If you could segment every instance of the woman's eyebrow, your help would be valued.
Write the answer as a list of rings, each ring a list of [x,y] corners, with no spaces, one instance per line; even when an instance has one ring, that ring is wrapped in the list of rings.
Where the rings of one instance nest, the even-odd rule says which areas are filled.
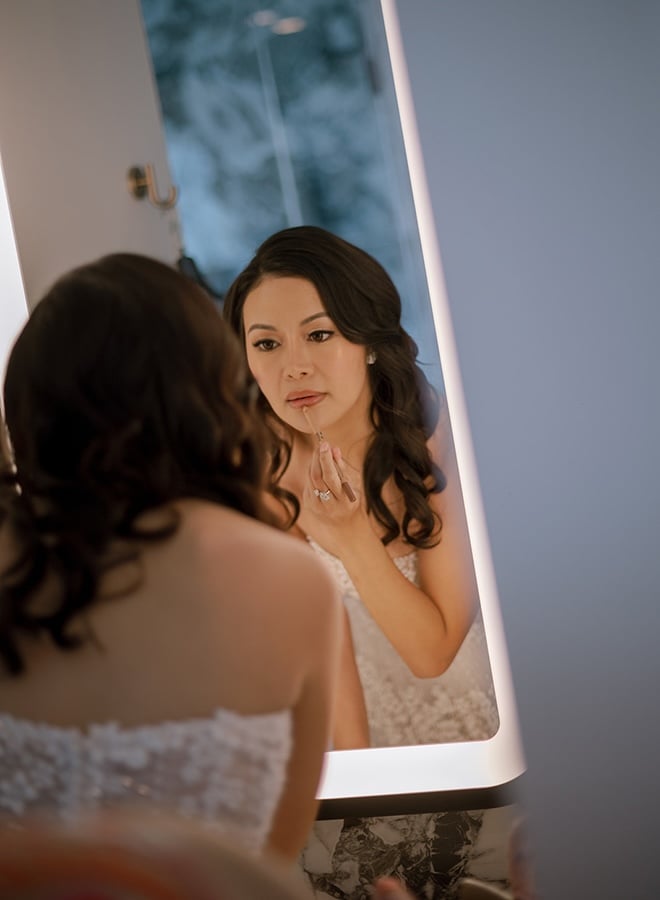
[[[247,330],[247,334],[248,334],[257,329],[271,331],[277,331],[276,327],[272,325],[263,323],[252,323]],[[300,321],[300,325],[304,325],[316,319],[325,317],[330,318],[328,314],[324,311],[320,311],[309,316]]]
[[[302,320],[300,324],[303,325],[308,323],[318,318],[326,317],[330,318],[326,311],[321,311],[307,317]]]

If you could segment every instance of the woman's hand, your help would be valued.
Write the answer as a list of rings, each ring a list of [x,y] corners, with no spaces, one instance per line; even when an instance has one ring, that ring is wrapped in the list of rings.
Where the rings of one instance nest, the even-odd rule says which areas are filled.
[[[331,447],[327,441],[320,441],[313,455],[310,470],[310,482],[314,494],[318,497],[320,493],[330,490],[337,499],[343,495],[352,505],[358,502],[354,487],[351,480],[357,484],[360,480],[359,473],[354,469],[352,473],[348,472],[339,447]]]
[[[345,462],[338,447],[331,447],[327,441],[320,441],[313,454],[309,469],[309,476],[301,498],[306,520],[306,530],[329,552],[341,557],[342,545],[347,541],[356,539],[359,531],[365,527],[370,528],[362,499],[361,480],[360,474]]]
[[[373,883],[372,894],[373,900],[417,900],[398,879],[391,877],[383,877],[378,879]]]

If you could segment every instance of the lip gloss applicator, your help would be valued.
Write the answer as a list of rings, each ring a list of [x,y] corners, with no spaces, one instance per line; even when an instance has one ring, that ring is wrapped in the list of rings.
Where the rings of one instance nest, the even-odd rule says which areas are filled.
[[[315,434],[319,442],[319,443],[324,440],[324,436],[322,431],[316,429],[311,417],[308,407],[304,406],[303,405],[302,410],[308,425]]]
[[[356,502],[357,498],[350,483],[340,471],[341,483],[342,490],[350,502]],[[303,406],[302,411],[309,426],[316,436],[319,442],[319,443],[325,439],[322,431],[316,429],[308,409],[307,407]]]

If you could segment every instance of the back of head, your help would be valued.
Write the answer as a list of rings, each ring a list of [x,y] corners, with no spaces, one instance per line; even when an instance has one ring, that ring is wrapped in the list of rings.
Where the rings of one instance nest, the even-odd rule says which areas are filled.
[[[64,572],[63,604],[89,603],[103,553],[112,539],[135,537],[135,522],[141,513],[182,498],[200,498],[224,504],[254,517],[264,517],[261,496],[266,470],[264,428],[252,411],[251,384],[240,347],[207,294],[189,279],[163,263],[134,254],[115,254],[73,270],[55,283],[34,310],[12,349],[5,378],[4,401],[15,472],[5,477],[1,500],[23,554],[0,592],[0,651],[11,669],[21,668],[7,656],[6,635],[20,619],[17,606],[29,604],[30,584],[48,569]],[[52,618],[42,626],[65,633],[61,619]]]
[[[11,351],[5,382],[6,417],[21,489],[58,507],[62,488],[76,495],[89,486],[101,491],[112,480],[113,508],[147,506],[191,493],[204,495],[209,491],[208,476],[215,470],[228,473],[224,485],[230,499],[237,452],[245,443],[250,461],[255,455],[249,443],[253,424],[244,411],[247,387],[246,374],[239,348],[223,324],[210,298],[194,283],[165,264],[137,255],[117,254],[75,270],[58,280],[37,306]],[[259,479],[259,468],[245,476]]]

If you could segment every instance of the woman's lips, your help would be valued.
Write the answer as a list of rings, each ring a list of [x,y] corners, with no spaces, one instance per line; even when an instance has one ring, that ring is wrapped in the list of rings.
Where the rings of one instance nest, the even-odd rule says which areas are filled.
[[[288,405],[296,409],[313,406],[320,402],[324,398],[324,394],[318,393],[302,393],[298,394],[291,394],[285,399]]]

